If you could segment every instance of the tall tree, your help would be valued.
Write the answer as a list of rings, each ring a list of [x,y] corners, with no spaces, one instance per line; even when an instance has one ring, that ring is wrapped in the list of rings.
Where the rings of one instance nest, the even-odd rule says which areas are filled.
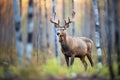
[[[46,28],[46,34],[47,46],[47,50],[49,50],[50,45],[49,40],[49,36],[48,23],[48,18],[47,9],[46,0],[44,0],[45,10],[45,16]]]
[[[106,30],[108,29],[107,26],[107,0],[104,0],[104,23],[103,23],[105,27],[103,28],[106,33],[105,35],[103,32],[105,40],[104,38],[102,41],[102,46],[103,44],[106,48],[107,46],[107,34]],[[102,32],[101,31],[101,33],[102,33]],[[103,42],[103,40],[104,40],[104,41]]]
[[[22,0],[20,0],[20,16],[22,16]]]
[[[72,0],[72,19],[74,20],[75,11],[74,10],[74,0]],[[75,22],[73,22],[72,25],[72,36],[76,35],[75,34]]]
[[[117,53],[117,57],[118,67],[118,75],[120,75],[120,31],[119,18],[118,19],[119,15],[118,11],[119,13],[119,9],[118,5],[119,1],[117,0],[113,0],[114,12],[114,16],[115,30],[115,45],[116,47],[115,48]]]
[[[97,1],[99,0],[93,0],[93,4],[94,12],[95,24],[96,30],[95,34],[96,40],[96,45],[98,56],[98,66],[102,66],[102,54],[101,50],[100,37],[100,26],[99,17],[98,6],[98,2]]]
[[[85,15],[84,19],[84,23],[83,30],[82,29],[83,36],[90,37],[90,28],[91,28],[90,24],[90,20],[88,19],[90,19],[90,15],[88,14],[90,14],[89,10],[90,12],[89,0],[85,0],[84,3],[85,4],[84,7],[84,15]],[[86,23],[87,21],[87,25]]]
[[[27,32],[28,36],[27,34],[27,39],[26,52],[26,56],[28,64],[29,64],[29,60],[30,60],[32,56],[33,46],[32,40],[33,34],[34,25],[33,16],[33,9],[34,11],[33,4],[33,0],[29,0],[28,7],[28,21]]]
[[[39,28],[40,34],[39,41],[40,45],[39,43],[41,51],[43,52],[43,31],[42,18],[42,11],[41,4],[41,0],[39,0],[39,19],[40,17],[39,24]]]
[[[58,51],[57,36],[56,35],[56,27],[55,29],[56,25],[54,25],[54,36],[55,48],[55,55],[57,59],[59,65],[60,61],[60,57]],[[52,0],[52,13],[54,17],[55,20],[56,12],[56,0]]]
[[[23,49],[22,35],[21,25],[21,21],[19,12],[18,7],[17,0],[13,0],[13,7],[14,11],[13,9],[14,13],[14,21],[16,33],[16,45],[18,57],[18,60],[22,60],[23,56],[24,49],[23,51],[24,47]]]
[[[62,3],[63,7],[62,5],[62,10],[63,14],[62,12],[63,20],[65,20],[65,0],[63,0]]]
[[[112,16],[110,10],[111,12],[110,6],[110,2],[111,1],[107,0],[108,6],[107,4],[108,9],[107,13],[108,13],[107,19],[108,17],[107,21],[108,31],[107,37],[108,41],[108,62],[110,74],[112,80],[114,80],[114,74],[112,65],[111,54],[112,50],[111,52],[112,48],[112,42],[111,44],[112,40],[112,33],[111,35],[112,29],[112,23],[111,25],[112,21],[111,16]]]

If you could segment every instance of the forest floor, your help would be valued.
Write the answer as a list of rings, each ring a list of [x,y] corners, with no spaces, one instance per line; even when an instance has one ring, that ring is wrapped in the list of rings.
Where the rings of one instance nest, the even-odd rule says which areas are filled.
[[[101,72],[96,72],[94,67],[93,69],[91,66],[89,66],[87,71],[85,71],[83,65],[80,65],[78,64],[79,60],[75,62],[75,66],[74,64],[73,67],[70,69],[67,68],[65,64],[65,67],[64,65],[60,66],[56,64],[55,65],[55,61],[54,59],[50,61],[44,65],[42,66],[29,65],[31,66],[25,66],[22,68],[19,67],[14,65],[4,66],[1,67],[0,65],[0,80],[107,80],[109,79],[107,75],[106,77],[107,74],[108,75],[105,69],[101,70]],[[98,75],[102,72],[102,75],[104,75],[104,76],[100,76]],[[103,71],[104,71],[105,71],[104,74]]]
[[[72,67],[68,68],[65,63],[61,63],[61,65],[58,65],[55,58],[51,58],[53,59],[50,59],[44,63],[44,62],[38,63],[40,64],[35,63],[34,59],[32,60],[32,64],[25,66],[27,65],[18,64],[20,65],[8,65],[8,63],[3,61],[2,60],[2,64],[3,62],[2,67],[0,63],[0,80],[108,80],[110,79],[109,70],[108,66],[104,65],[103,66],[102,68],[98,67],[97,63],[94,67],[91,67],[89,61],[87,61],[88,65],[88,67],[86,71],[85,70],[83,65],[79,59],[75,59],[74,65]],[[113,65],[116,77],[116,80],[120,80],[120,77],[116,75],[117,71],[117,65],[116,63]]]
[[[95,75],[91,76],[85,76],[78,74],[76,77],[72,78],[59,77],[50,76],[49,75],[47,79],[50,80],[108,80],[105,78],[99,77]]]
[[[9,77],[8,79],[8,77],[2,78],[0,78],[0,80],[108,80],[108,79],[100,77],[99,77],[96,75],[88,76],[84,76],[80,74],[77,75],[77,76],[73,78],[63,77],[58,77],[50,75],[45,76],[44,78],[41,78],[37,77],[39,78],[35,77],[25,79],[21,79],[23,78],[17,75],[13,77]]]

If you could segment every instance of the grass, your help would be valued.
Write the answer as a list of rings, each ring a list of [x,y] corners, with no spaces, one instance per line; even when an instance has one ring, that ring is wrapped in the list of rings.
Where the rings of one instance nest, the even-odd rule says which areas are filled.
[[[94,54],[95,52],[93,54],[94,58],[95,66],[92,68],[88,60],[89,59],[86,59],[88,64],[88,68],[86,72],[84,68],[84,67],[81,61],[79,60],[81,59],[75,58],[75,61],[72,67],[68,68],[67,67],[63,56],[60,57],[62,57],[61,60],[61,64],[58,64],[57,60],[52,56],[54,56],[53,53],[47,53],[43,55],[42,54],[40,51],[38,51],[39,55],[39,60],[37,65],[37,58],[36,56],[37,52],[35,49],[33,55],[32,60],[32,64],[28,66],[26,66],[24,60],[23,63],[24,65],[21,67],[17,65],[16,67],[16,65],[12,65],[10,64],[8,69],[8,73],[7,76],[16,75],[22,78],[22,80],[27,80],[31,78],[34,78],[43,79],[47,76],[49,75],[57,77],[66,77],[70,78],[75,77],[79,74],[85,76],[91,76],[96,75],[100,77],[103,77],[109,79],[110,77],[109,73],[109,69],[107,65],[106,65],[107,63],[102,65],[104,66],[100,69],[99,70],[99,66],[97,64],[97,57],[96,55],[98,54]],[[0,66],[0,78],[2,77],[6,77],[4,67]],[[117,64],[116,62],[113,64],[115,76],[119,79],[120,77],[118,76],[117,75]],[[2,64],[6,64],[6,60],[5,62]],[[3,58],[0,59],[5,59],[3,55]],[[18,64],[21,65],[22,65],[22,64]],[[43,58],[44,57],[46,58]]]
[[[0,66],[0,77],[3,77],[3,73],[4,75],[3,71],[3,67]]]
[[[47,76],[49,75],[57,77],[66,77],[71,78],[75,77],[79,74],[83,76],[91,76],[96,75],[100,77],[104,77],[104,78],[108,79],[110,78],[109,74],[109,70],[107,66],[103,66],[100,70],[98,70],[98,66],[96,65],[92,68],[90,65],[89,61],[87,61],[88,65],[88,67],[87,71],[84,70],[84,66],[83,65],[79,59],[75,59],[75,61],[72,67],[68,68],[67,68],[66,64],[61,65],[60,66],[57,62],[56,58],[52,58],[52,59],[46,61],[46,63],[42,65],[33,65],[25,66],[21,68],[22,67],[18,67],[16,66],[10,65],[8,70],[12,72],[12,74],[16,75],[22,78],[22,80],[24,80],[34,78],[43,79]],[[0,67],[0,77],[3,77],[4,75],[4,71],[3,67]],[[114,66],[114,72],[116,76],[117,74],[116,75],[117,71],[117,63],[114,63],[113,68]],[[119,76],[116,77],[119,78]]]

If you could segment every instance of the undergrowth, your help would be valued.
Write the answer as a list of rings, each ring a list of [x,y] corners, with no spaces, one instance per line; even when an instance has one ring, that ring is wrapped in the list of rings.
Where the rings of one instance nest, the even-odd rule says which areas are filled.
[[[43,79],[47,76],[49,75],[59,77],[67,77],[71,78],[75,77],[79,74],[83,76],[89,76],[96,75],[100,77],[104,77],[104,78],[108,79],[110,78],[109,73],[108,67],[107,66],[103,66],[102,68],[98,70],[98,68],[96,64],[93,68],[89,65],[91,64],[88,64],[88,68],[86,72],[84,69],[84,66],[83,65],[79,59],[75,59],[75,62],[73,66],[68,68],[68,67],[65,66],[67,65],[62,65],[58,64],[55,58],[53,58],[49,60],[46,63],[46,64],[36,66],[35,64],[35,66],[33,65],[25,66],[21,68],[22,67],[18,67],[11,65],[9,66],[9,70],[13,72],[16,75],[21,77],[22,79],[23,80],[34,78]],[[4,76],[3,75],[3,71],[1,66],[0,68],[0,77]],[[114,71],[117,72],[117,65],[118,64],[114,63]],[[89,63],[88,60],[87,63]]]
[[[103,63],[103,65],[101,69],[97,64],[97,57],[96,55],[98,54],[93,54],[94,58],[94,67],[91,67],[90,63],[86,57],[86,60],[88,64],[88,67],[86,72],[82,63],[79,58],[75,58],[75,61],[72,67],[67,68],[63,55],[62,57],[61,64],[58,63],[56,59],[57,58],[53,58],[54,54],[51,52],[47,53],[47,50],[46,52],[42,54],[42,52],[35,50],[33,54],[33,56],[31,60],[31,64],[29,65],[25,65],[25,61],[23,59],[23,63],[18,65],[9,64],[8,68],[7,70],[5,67],[5,65],[8,65],[6,62],[8,61],[3,59],[8,59],[9,61],[9,56],[8,58],[4,58],[8,55],[7,54],[3,55],[1,54],[0,60],[2,63],[2,67],[0,64],[0,78],[8,77],[13,76],[18,76],[23,80],[27,80],[36,78],[42,80],[40,79],[45,79],[45,77],[50,76],[61,77],[65,77],[72,78],[77,76],[78,74],[84,76],[91,76],[95,75],[100,77],[104,77],[104,78],[108,79],[110,78],[108,65]],[[118,66],[116,62],[114,62],[113,66],[115,75],[117,79],[120,79],[119,75],[118,77],[117,74],[117,66]],[[14,56],[16,56],[15,51],[14,49],[14,55],[12,54],[13,57],[11,57],[16,59],[13,59],[14,62],[17,59]],[[37,54],[39,54],[38,59],[38,63],[37,60]]]

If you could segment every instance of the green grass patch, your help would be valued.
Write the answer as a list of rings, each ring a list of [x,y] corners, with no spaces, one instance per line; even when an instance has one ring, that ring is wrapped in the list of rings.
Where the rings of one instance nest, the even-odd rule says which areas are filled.
[[[3,72],[3,67],[0,66],[0,77],[3,77],[4,73]]]
[[[47,62],[46,64],[42,66],[42,70],[43,68],[42,72],[43,70],[44,74],[49,74],[55,76],[60,76],[69,77],[73,77],[77,75],[77,74],[81,74],[82,73],[84,75],[92,75],[95,71],[95,69],[91,67],[91,66],[87,60],[88,65],[88,69],[86,72],[83,65],[80,60],[81,59],[75,59],[75,61],[73,65],[73,66],[68,68],[66,65],[66,64],[61,66],[61,64],[60,66],[55,58],[52,59],[48,61]]]
[[[58,64],[57,60],[55,59],[57,58],[53,58],[48,60],[47,60],[45,64],[35,65],[23,66],[22,68],[17,66],[13,66],[11,65],[9,66],[9,70],[13,72],[16,75],[20,76],[22,79],[23,80],[27,80],[36,78],[39,79],[46,79],[44,78],[50,75],[51,76],[62,77],[66,77],[71,78],[75,77],[79,74],[83,75],[84,76],[92,76],[94,75],[108,79],[110,79],[109,70],[108,66],[104,66],[103,64],[102,68],[98,68],[100,67],[96,64],[95,63],[94,67],[91,67],[90,63],[87,58],[86,60],[88,64],[88,67],[86,72],[82,63],[79,58],[77,59],[76,57],[73,65],[73,66],[68,68],[66,65],[67,64],[61,64],[63,65]],[[114,63],[113,66],[115,75],[117,76],[117,63]],[[3,70],[1,66],[0,69],[0,77],[3,76]]]

